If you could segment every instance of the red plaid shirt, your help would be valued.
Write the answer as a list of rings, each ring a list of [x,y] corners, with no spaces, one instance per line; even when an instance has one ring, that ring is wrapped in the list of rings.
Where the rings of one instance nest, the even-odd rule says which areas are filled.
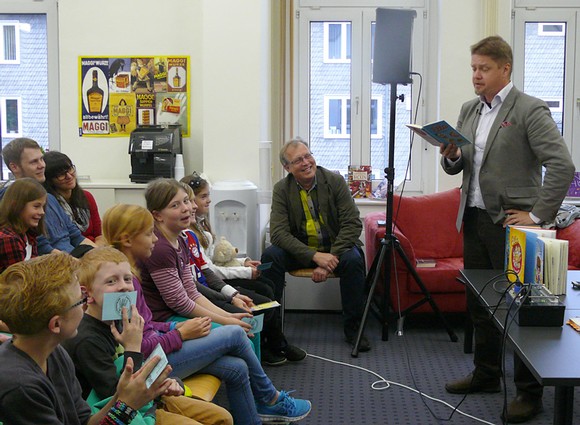
[[[26,234],[17,234],[11,227],[5,226],[0,229],[0,272],[2,272],[12,264],[25,260],[26,256],[26,251],[27,239],[28,237],[28,242],[32,247],[32,253],[31,258],[37,257],[38,254],[36,234],[33,230],[29,230]]]

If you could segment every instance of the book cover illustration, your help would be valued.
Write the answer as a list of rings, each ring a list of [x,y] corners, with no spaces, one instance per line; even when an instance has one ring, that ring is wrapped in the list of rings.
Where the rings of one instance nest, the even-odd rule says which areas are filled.
[[[567,196],[572,197],[580,197],[580,172],[576,172],[575,171],[573,180],[568,191]]]
[[[471,142],[464,137],[461,133],[444,120],[439,121],[422,126],[414,124],[407,124],[407,127],[433,145],[437,147],[442,143],[443,145],[453,144],[459,147],[469,144]]]
[[[526,233],[522,230],[512,227],[511,226],[509,233],[509,237],[506,237],[507,247],[507,258],[506,271],[510,271],[515,274],[510,273],[507,279],[511,282],[519,281],[520,283],[524,283],[526,244]],[[517,275],[517,278],[513,275]]]
[[[348,166],[348,184],[353,198],[372,198],[371,188],[372,190],[372,167],[369,165],[364,165],[360,166]]]

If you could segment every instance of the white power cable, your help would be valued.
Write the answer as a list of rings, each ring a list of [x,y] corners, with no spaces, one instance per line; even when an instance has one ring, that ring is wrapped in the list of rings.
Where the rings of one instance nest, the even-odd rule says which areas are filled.
[[[372,383],[371,388],[376,391],[380,391],[388,389],[392,385],[398,386],[413,392],[435,402],[442,404],[447,407],[464,416],[484,424],[491,425],[495,425],[492,423],[469,414],[458,409],[443,400],[438,399],[416,389],[397,382],[387,380],[377,373],[371,370],[355,365],[326,358],[308,353],[307,356],[324,361],[361,370],[377,377],[379,380]]]

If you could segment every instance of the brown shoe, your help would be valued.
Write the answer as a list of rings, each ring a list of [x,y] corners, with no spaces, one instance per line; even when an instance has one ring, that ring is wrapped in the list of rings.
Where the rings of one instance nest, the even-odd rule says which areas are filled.
[[[500,392],[500,382],[499,378],[484,378],[484,379],[474,376],[474,373],[471,373],[465,377],[458,380],[447,383],[445,386],[446,391],[453,394],[467,394],[480,392],[491,393],[495,393]]]
[[[542,397],[536,397],[525,394],[519,394],[511,401],[507,408],[507,415],[506,419],[508,423],[522,423],[532,419],[538,414],[543,411]],[[504,414],[502,414],[502,419],[504,418]]]

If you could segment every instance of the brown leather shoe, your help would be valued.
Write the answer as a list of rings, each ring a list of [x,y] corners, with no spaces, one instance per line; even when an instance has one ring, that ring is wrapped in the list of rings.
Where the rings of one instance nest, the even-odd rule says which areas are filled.
[[[506,418],[508,423],[522,423],[532,419],[538,414],[543,411],[542,397],[536,397],[525,394],[519,394],[511,401],[507,408],[507,413]],[[504,414],[502,414],[502,419],[504,418]]]
[[[491,393],[495,393],[500,392],[500,382],[499,378],[481,378],[474,376],[474,372],[463,378],[447,383],[445,386],[446,391],[453,394],[467,394],[480,392]]]

